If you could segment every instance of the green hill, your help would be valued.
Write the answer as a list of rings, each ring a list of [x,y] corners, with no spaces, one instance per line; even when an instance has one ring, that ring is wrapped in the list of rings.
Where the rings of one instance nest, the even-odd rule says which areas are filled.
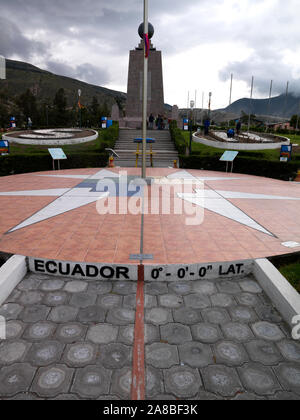
[[[69,108],[78,102],[78,89],[82,90],[81,102],[84,104],[91,104],[94,95],[102,106],[105,102],[109,108],[116,102],[122,105],[126,102],[126,94],[121,92],[111,90],[98,86],[91,85],[87,83],[63,76],[56,75],[50,72],[46,71],[27,63],[11,60],[7,60],[7,80],[0,80],[0,99],[5,103],[9,103],[13,98],[22,94],[28,89],[35,95],[38,103],[44,103],[51,104],[58,89],[64,88]]]

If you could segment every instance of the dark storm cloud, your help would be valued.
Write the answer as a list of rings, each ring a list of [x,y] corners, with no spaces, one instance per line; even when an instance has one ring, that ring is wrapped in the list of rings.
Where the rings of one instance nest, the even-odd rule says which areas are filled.
[[[92,84],[99,85],[107,84],[110,80],[108,72],[104,69],[100,68],[89,63],[82,64],[75,67],[75,68],[67,64],[56,61],[49,61],[46,63],[49,71],[59,75],[70,77],[87,82]]]
[[[22,34],[17,25],[10,21],[0,17],[0,53],[5,56],[8,57],[15,54],[27,59],[34,55],[41,55],[45,54],[47,46],[39,42],[32,41],[27,38]]]

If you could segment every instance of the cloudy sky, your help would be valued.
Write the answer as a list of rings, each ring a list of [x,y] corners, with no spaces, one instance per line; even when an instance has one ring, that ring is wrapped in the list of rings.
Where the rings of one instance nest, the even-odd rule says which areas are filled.
[[[187,106],[188,90],[192,99],[197,89],[197,104],[200,108],[204,91],[204,105],[207,106],[209,90],[213,92],[212,107],[216,108],[228,106],[229,99],[230,75],[234,73],[233,100],[249,96],[251,77],[255,76],[254,97],[268,97],[270,80],[274,80],[273,96],[285,91],[288,80],[291,91],[300,92],[300,0],[149,0],[149,19],[156,29],[153,41],[158,50],[162,50],[165,92],[165,102],[183,107]],[[138,45],[137,29],[142,20],[144,0],[0,0],[0,54],[12,59],[25,61],[56,73],[76,78],[91,83],[127,92],[128,51]]]

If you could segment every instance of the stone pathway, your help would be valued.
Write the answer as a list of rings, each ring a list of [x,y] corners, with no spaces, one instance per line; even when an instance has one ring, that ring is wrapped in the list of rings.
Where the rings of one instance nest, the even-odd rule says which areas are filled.
[[[252,276],[239,280],[145,283],[145,349],[146,371],[146,398],[155,400],[256,399],[300,399],[300,343],[292,340],[290,331]],[[95,282],[75,281],[32,274],[28,274],[0,309],[0,314],[7,319],[7,340],[0,342],[0,399],[98,399],[103,400],[130,399],[136,299],[136,282]]]

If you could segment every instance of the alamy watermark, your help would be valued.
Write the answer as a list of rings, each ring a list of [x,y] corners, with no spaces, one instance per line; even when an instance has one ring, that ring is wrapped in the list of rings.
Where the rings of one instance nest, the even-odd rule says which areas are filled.
[[[0,340],[6,340],[6,319],[2,316],[0,316]]]
[[[293,317],[292,322],[293,326],[294,324],[295,326],[292,330],[292,338],[295,340],[300,340],[300,315],[296,315],[298,316]]]
[[[98,213],[102,215],[108,214],[119,215],[129,214],[134,215],[144,214],[145,215],[171,215],[178,216],[180,215],[185,217],[185,224],[190,226],[203,224],[204,218],[204,183],[196,179],[172,179],[165,177],[153,177],[147,181],[141,178],[133,178],[127,175],[127,172],[121,172],[118,179],[105,178],[99,181],[96,188],[96,192],[103,192],[102,197],[98,200],[96,205]],[[147,187],[151,184],[151,188]]]

